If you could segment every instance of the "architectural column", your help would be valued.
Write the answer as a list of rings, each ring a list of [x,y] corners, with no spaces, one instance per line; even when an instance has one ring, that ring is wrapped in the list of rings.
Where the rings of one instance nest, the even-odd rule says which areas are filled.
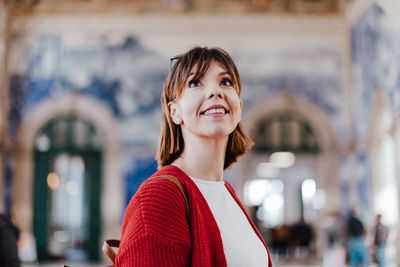
[[[10,100],[10,86],[9,63],[11,52],[12,21],[19,15],[23,15],[29,13],[35,5],[39,3],[39,0],[0,0],[0,212],[6,211],[5,202],[5,171],[6,163],[13,150],[14,146],[10,143],[9,134],[9,122]]]
[[[4,169],[8,151],[8,122],[9,100],[9,86],[8,63],[10,35],[10,8],[2,2],[0,4],[0,197],[0,212],[5,212],[5,173]]]

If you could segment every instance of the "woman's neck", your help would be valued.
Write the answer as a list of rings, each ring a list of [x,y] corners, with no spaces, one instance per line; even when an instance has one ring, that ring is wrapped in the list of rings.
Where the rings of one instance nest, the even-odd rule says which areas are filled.
[[[223,173],[226,149],[228,138],[219,139],[195,138],[189,142],[185,142],[185,147],[183,152],[178,159],[173,162],[173,164],[183,170],[188,175],[198,179],[213,181],[221,181]]]

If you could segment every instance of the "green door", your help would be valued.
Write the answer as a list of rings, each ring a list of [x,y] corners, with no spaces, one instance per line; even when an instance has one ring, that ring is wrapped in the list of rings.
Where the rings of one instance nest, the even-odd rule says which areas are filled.
[[[100,204],[101,200],[100,196],[101,194],[101,185],[98,181],[98,177],[101,177],[101,171],[100,166],[101,158],[101,154],[97,152],[93,151],[85,153],[85,158],[87,169],[86,173],[87,177],[86,181],[87,185],[86,187],[92,192],[87,195],[86,202],[88,206],[90,217],[89,215],[86,221],[87,223],[87,235],[86,241],[87,255],[89,260],[94,261],[99,259],[100,243],[101,242],[100,237],[101,227],[100,223],[101,219],[101,208]]]
[[[47,176],[49,172],[49,163],[50,153],[39,153],[35,150],[35,162],[34,199],[33,204],[34,216],[33,231],[35,236],[36,242],[37,256],[39,261],[42,260],[47,259],[47,247],[48,225],[48,214],[49,204],[48,199]]]
[[[37,136],[34,157],[35,157],[34,203],[33,229],[36,241],[38,261],[57,259],[62,259],[86,261],[98,261],[100,256],[101,212],[101,168],[102,164],[101,151],[102,138],[91,124],[75,117],[61,117],[53,120],[47,124]]]

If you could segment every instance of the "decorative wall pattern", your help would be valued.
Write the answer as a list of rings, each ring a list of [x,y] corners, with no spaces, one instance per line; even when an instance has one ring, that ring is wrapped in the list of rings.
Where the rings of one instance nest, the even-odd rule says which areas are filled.
[[[251,67],[251,63],[247,63],[242,71],[243,87],[243,95],[244,111],[253,106],[274,98],[278,93],[285,92],[289,92],[306,99],[321,109],[331,120],[333,128],[337,136],[337,143],[341,146],[345,146],[349,141],[347,125],[345,92],[342,75],[343,67],[342,57],[340,51],[322,48],[318,49],[298,49],[294,48],[291,50],[284,50],[276,55],[270,55],[262,58],[266,65],[275,65],[267,68],[268,70],[262,75],[259,74],[255,75],[254,72],[259,72],[256,67]]]
[[[366,213],[370,210],[372,202],[371,195],[371,164],[368,151],[358,152],[357,159],[357,164],[356,168],[357,182],[358,197],[360,206]]]
[[[356,138],[357,142],[362,142],[366,140],[370,123],[370,114],[372,107],[372,102],[373,92],[376,87],[386,92],[390,100],[395,116],[400,116],[400,52],[400,31],[396,24],[395,18],[388,17],[384,10],[379,5],[375,4],[370,6],[367,10],[354,26],[351,31],[352,41],[353,82],[353,86],[355,95],[354,103],[354,113],[356,132]]]
[[[39,36],[35,38],[25,53],[26,63],[26,72],[22,75],[12,75],[11,80],[11,86],[13,109],[11,114],[13,123],[12,132],[17,128],[21,117],[42,100],[51,97],[62,97],[63,93],[70,91],[91,96],[105,103],[115,115],[124,131],[129,131],[129,128],[135,128],[135,125],[124,125],[130,122],[130,118],[141,116],[148,116],[159,112],[159,96],[162,89],[162,85],[168,70],[168,63],[166,59],[164,64],[160,64],[160,56],[141,47],[137,39],[131,36],[127,36],[121,45],[109,45],[105,36],[96,37],[91,40],[78,40],[79,44],[72,46],[60,36],[52,36]],[[153,142],[147,139],[152,134],[136,136],[131,134],[130,139],[138,139],[142,142]],[[125,132],[121,134],[122,141],[131,142],[123,138],[129,135]],[[158,125],[158,119],[149,126]]]
[[[13,72],[11,79],[11,100],[12,104],[10,136],[14,136],[22,119],[33,108],[46,99],[59,97],[68,92],[91,96],[107,105],[114,115],[117,123],[117,132],[124,150],[124,160],[135,166],[125,169],[124,174],[126,184],[126,201],[131,197],[145,177],[155,170],[154,159],[150,154],[143,155],[128,151],[137,147],[155,151],[158,141],[161,113],[160,96],[164,81],[168,71],[169,59],[149,49],[142,44],[140,38],[131,34],[123,36],[118,43],[108,34],[91,34],[83,32],[71,34],[67,31],[59,34],[49,33],[32,34],[26,39],[16,38],[16,42],[26,41],[25,50],[15,52],[24,54],[21,70],[18,74]],[[232,55],[238,65],[243,81],[243,93],[244,113],[254,106],[271,99],[281,92],[287,91],[300,96],[319,107],[331,120],[339,144],[346,145],[348,138],[346,125],[343,77],[343,62],[340,48],[333,48],[329,44],[316,47],[299,48],[295,44],[290,48],[281,49],[279,52],[257,51],[257,58],[251,57],[245,49],[235,49]],[[237,183],[232,175],[226,174],[231,183]]]
[[[354,106],[353,112],[355,135],[355,143],[358,148],[357,157],[357,161],[354,167],[357,171],[357,186],[356,191],[358,195],[358,199],[363,212],[367,214],[378,208],[377,201],[379,194],[373,194],[372,186],[374,186],[374,191],[378,192],[381,188],[379,182],[374,184],[372,179],[382,181],[382,185],[386,179],[390,179],[390,177],[381,177],[382,173],[379,171],[379,177],[372,177],[372,164],[380,168],[383,160],[386,165],[385,169],[390,168],[389,163],[387,158],[383,158],[380,147],[376,155],[371,154],[371,150],[364,148],[366,144],[371,148],[370,139],[374,134],[372,131],[379,131],[379,129],[372,129],[373,109],[374,97],[376,89],[382,90],[387,96],[390,102],[392,115],[396,119],[400,114],[400,48],[398,44],[400,43],[400,31],[398,18],[387,13],[389,10],[382,8],[379,4],[375,3],[370,6],[357,21],[351,30],[352,67],[354,98],[352,105]],[[378,159],[376,163],[371,161],[372,156],[373,156]],[[390,208],[384,211],[386,218]],[[392,186],[393,183],[387,182],[387,185]]]

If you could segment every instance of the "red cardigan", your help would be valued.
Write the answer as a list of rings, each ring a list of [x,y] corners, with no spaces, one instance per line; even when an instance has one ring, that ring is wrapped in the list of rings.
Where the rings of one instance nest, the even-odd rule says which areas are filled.
[[[149,179],[143,183],[128,205],[123,221],[120,247],[116,259],[115,266],[127,266],[154,267],[158,266],[169,267],[190,266],[194,267],[215,266],[222,267],[227,266],[220,231],[209,207],[202,194],[192,180],[181,170],[174,166],[170,165],[163,168],[151,176],[170,175],[177,177],[186,189],[190,210],[190,228],[187,222],[185,201],[177,186],[167,179]],[[264,244],[268,254],[269,266],[272,267],[272,261],[267,246],[239,200],[231,185],[225,180],[226,186],[249,220],[253,228]]]

